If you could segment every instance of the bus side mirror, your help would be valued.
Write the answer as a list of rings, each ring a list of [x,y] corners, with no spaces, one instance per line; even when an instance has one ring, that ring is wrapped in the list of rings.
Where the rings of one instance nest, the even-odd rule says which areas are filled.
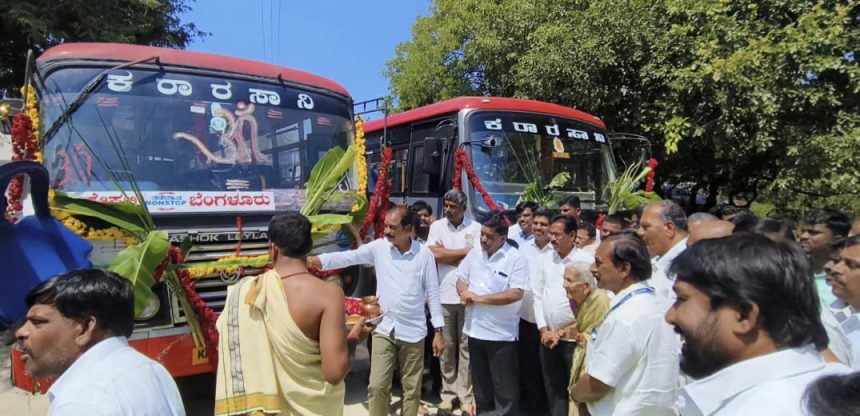
[[[443,143],[441,139],[433,137],[427,137],[424,141],[424,150],[422,171],[426,174],[431,175],[439,175],[441,171],[443,148]]]

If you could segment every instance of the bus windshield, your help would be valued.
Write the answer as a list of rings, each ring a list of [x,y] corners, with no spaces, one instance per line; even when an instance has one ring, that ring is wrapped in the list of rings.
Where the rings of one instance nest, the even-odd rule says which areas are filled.
[[[609,180],[614,179],[612,160],[606,133],[595,126],[570,119],[529,113],[480,111],[469,116],[467,136],[474,168],[482,184],[495,201],[507,210],[513,208],[529,183],[540,181],[545,185],[560,172],[570,172],[571,178],[557,192],[558,196],[577,194],[583,202],[583,207],[593,208],[592,204],[603,205],[604,188]],[[482,207],[486,209],[480,198],[476,198]]]
[[[310,169],[333,146],[345,148],[352,142],[354,133],[348,99],[287,86],[218,76],[208,76],[140,69],[112,70],[62,127],[44,145],[45,165],[50,170],[52,188],[101,200],[116,198],[119,186],[130,191],[129,176],[133,176],[153,212],[199,211],[202,207],[217,211],[270,211],[299,208]],[[47,74],[41,92],[41,109],[43,128],[51,126],[85,86],[105,68],[67,67]],[[354,181],[349,179],[340,185],[343,190],[355,190]]]

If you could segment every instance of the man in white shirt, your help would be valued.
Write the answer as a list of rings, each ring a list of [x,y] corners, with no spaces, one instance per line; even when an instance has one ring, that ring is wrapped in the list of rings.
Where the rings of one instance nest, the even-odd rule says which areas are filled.
[[[831,246],[838,239],[846,237],[850,230],[851,220],[847,215],[839,211],[831,209],[814,209],[807,213],[801,228],[801,233],[798,240],[798,245],[808,254],[814,274],[818,295],[823,306],[830,306],[836,299],[827,281],[824,266],[830,258]]]
[[[541,345],[539,332],[536,323],[534,307],[534,284],[540,269],[539,259],[543,253],[549,253],[553,251],[549,235],[550,221],[555,214],[552,210],[544,209],[537,209],[534,213],[532,219],[532,229],[534,238],[519,248],[520,253],[529,261],[529,285],[523,295],[520,311],[519,340],[518,344],[520,371],[520,404],[522,413],[528,415],[544,415],[547,411],[547,403],[543,376],[539,357]]]
[[[435,220],[433,213],[433,208],[426,202],[422,200],[417,200],[410,205],[409,208],[418,214],[420,222],[415,232],[415,238],[421,243],[426,243],[429,233],[429,228]]]
[[[539,271],[535,274],[534,291],[534,314],[541,338],[540,358],[549,410],[552,416],[564,416],[568,415],[569,399],[568,389],[575,340],[561,338],[559,332],[576,321],[564,288],[564,268],[575,263],[591,264],[595,258],[575,246],[577,227],[577,220],[571,216],[557,215],[551,219],[549,235],[553,251],[544,254],[538,259]]]
[[[481,248],[474,248],[463,260],[459,266],[457,288],[467,312],[464,332],[469,338],[470,361],[476,409],[480,415],[519,415],[519,374],[517,346],[520,301],[528,283],[528,262],[517,250],[506,243],[508,227],[502,214],[493,213],[484,221],[481,233]]]
[[[676,390],[679,378],[678,359],[678,337],[662,318],[668,306],[668,299],[655,294],[654,289],[646,284],[652,270],[648,252],[643,241],[631,232],[621,232],[606,238],[598,248],[591,271],[598,281],[598,286],[615,294],[609,305],[609,310],[600,326],[593,330],[586,351],[586,372],[573,388],[572,395],[575,401],[587,404],[590,414],[595,416],[654,415],[675,415]]]
[[[855,362],[860,360],[860,311],[860,272],[860,236],[852,236],[840,243],[839,255],[833,265],[830,275],[830,279],[833,293],[838,299],[831,304],[831,310],[840,324],[842,330],[847,337],[852,351],[855,367],[860,364]]]
[[[530,201],[524,201],[516,205],[516,213],[517,223],[510,227],[508,233],[507,238],[516,242],[518,249],[522,247],[529,241],[534,239],[532,225],[533,216],[538,207],[537,203]]]
[[[443,381],[440,408],[442,414],[450,413],[458,406],[466,411],[471,411],[472,403],[472,387],[470,378],[468,342],[462,331],[465,317],[465,309],[456,290],[457,267],[462,259],[468,254],[471,249],[479,244],[481,228],[480,224],[466,217],[467,199],[465,194],[458,190],[449,190],[443,197],[443,213],[445,217],[436,221],[431,225],[427,243],[436,260],[439,280],[439,295],[443,311],[444,323],[443,338],[445,347],[440,359]]]
[[[645,241],[649,252],[653,257],[654,267],[663,273],[655,273],[647,284],[655,288],[657,294],[668,298],[672,301],[674,295],[672,288],[674,277],[669,271],[669,267],[674,259],[686,249],[688,232],[687,218],[683,209],[676,202],[669,200],[665,200],[647,205],[643,210],[637,234]]]
[[[184,415],[185,411],[175,382],[162,365],[148,358],[129,346],[127,338],[132,334],[134,323],[134,294],[129,281],[113,273],[97,269],[82,269],[54,277],[32,289],[25,299],[29,309],[26,322],[16,332],[17,346],[23,353],[22,357],[27,373],[35,377],[59,376],[47,393],[51,402],[48,414],[52,416],[103,415]]]
[[[359,264],[371,264],[375,266],[379,303],[385,314],[373,333],[370,378],[368,389],[369,414],[373,416],[385,416],[389,415],[391,382],[394,368],[399,365],[403,390],[403,414],[416,415],[420,405],[423,364],[424,339],[427,332],[424,313],[424,299],[428,300],[435,333],[433,343],[434,355],[440,355],[444,346],[442,338],[443,317],[439,300],[436,265],[431,251],[411,238],[418,223],[417,214],[402,206],[391,209],[385,219],[384,237],[350,251],[322,254],[317,257],[308,257],[308,266],[324,270],[337,269]]]
[[[704,240],[692,246],[675,260],[670,270],[678,276],[673,287],[678,299],[664,316],[683,339],[681,368],[684,373],[697,380],[684,386],[679,403],[681,415],[763,415],[798,416],[806,414],[801,399],[806,386],[823,375],[850,371],[843,364],[825,364],[817,350],[827,347],[828,339],[820,318],[818,301],[809,263],[800,249],[786,243],[772,241],[761,235],[744,233],[718,239]]]

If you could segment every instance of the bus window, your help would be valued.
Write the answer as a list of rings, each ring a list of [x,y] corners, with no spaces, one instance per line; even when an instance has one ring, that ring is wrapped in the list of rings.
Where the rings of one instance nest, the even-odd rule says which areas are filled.
[[[424,144],[413,146],[413,157],[411,162],[412,168],[411,193],[426,193],[430,192],[430,175],[423,171],[424,155]]]
[[[390,177],[392,180],[392,194],[401,194],[406,191],[407,177],[407,164],[408,148],[403,148],[399,149],[394,149],[394,155],[390,169]]]

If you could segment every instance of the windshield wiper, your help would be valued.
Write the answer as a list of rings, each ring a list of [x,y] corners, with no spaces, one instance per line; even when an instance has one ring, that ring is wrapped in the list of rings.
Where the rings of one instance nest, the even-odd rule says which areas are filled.
[[[47,130],[42,139],[42,143],[47,143],[50,139],[65,123],[71,119],[71,115],[79,108],[83,105],[86,100],[93,94],[101,82],[108,73],[112,71],[125,68],[146,62],[154,60],[158,62],[159,58],[157,55],[143,59],[126,63],[104,70],[87,83],[74,99],[51,125]]]

